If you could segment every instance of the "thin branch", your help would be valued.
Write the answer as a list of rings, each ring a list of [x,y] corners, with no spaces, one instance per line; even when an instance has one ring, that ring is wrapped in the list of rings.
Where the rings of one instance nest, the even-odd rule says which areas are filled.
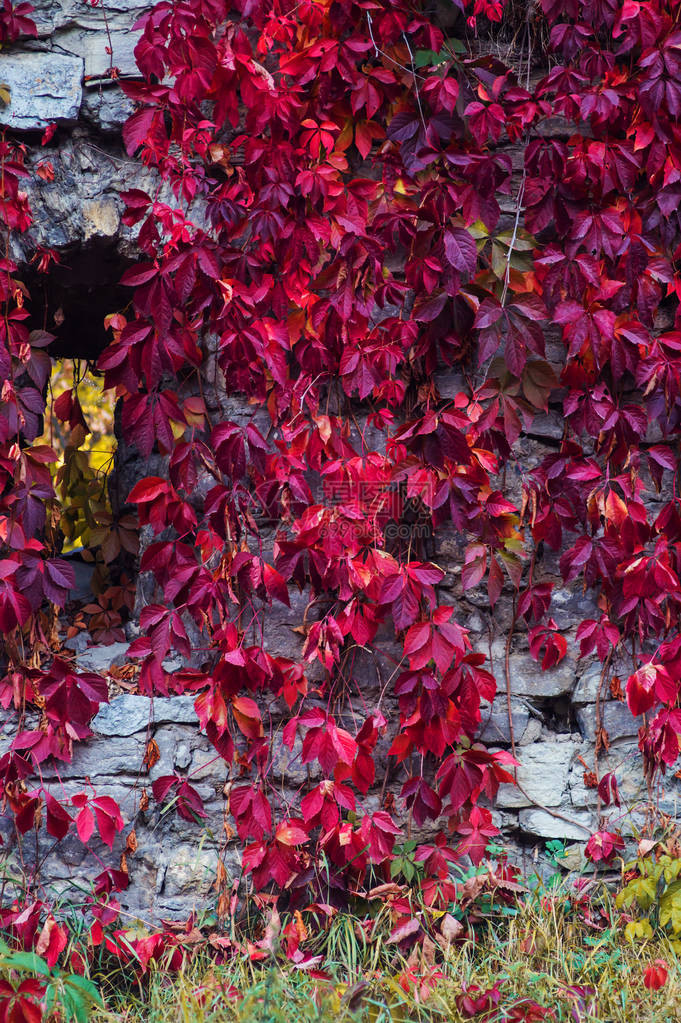
[[[409,54],[411,63],[411,70],[414,82],[415,93],[420,116],[424,131],[425,134],[427,131],[418,85],[414,62],[413,52],[405,32],[402,33]]]

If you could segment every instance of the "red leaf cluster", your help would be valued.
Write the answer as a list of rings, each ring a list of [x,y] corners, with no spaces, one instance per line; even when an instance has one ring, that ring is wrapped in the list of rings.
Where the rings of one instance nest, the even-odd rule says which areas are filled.
[[[386,879],[407,819],[441,824],[440,837],[416,850],[428,899],[447,903],[449,863],[465,854],[478,863],[497,828],[479,800],[512,780],[513,759],[475,743],[483,705],[495,698],[496,682],[451,601],[484,585],[491,612],[506,589],[544,671],[566,657],[568,642],[551,616],[554,582],[541,569],[544,546],[556,553],[563,585],[592,590],[599,616],[576,623],[581,657],[633,653],[626,699],[634,715],[654,712],[639,740],[649,773],[675,763],[681,726],[681,504],[674,487],[681,427],[680,145],[681,69],[676,10],[667,0],[636,4],[542,0],[541,12],[553,49],[550,71],[530,90],[497,57],[454,53],[430,8],[415,1],[286,5],[277,0],[236,0],[229,19],[213,0],[162,0],[139,21],[138,78],[122,84],[137,108],[122,131],[125,145],[165,188],[125,192],[124,223],[137,229],[141,260],[124,274],[130,308],[110,318],[114,338],[99,360],[105,383],[120,398],[122,430],[144,459],[155,453],[167,460],[167,474],[142,478],[128,496],[152,538],[140,561],[158,591],[130,653],[141,660],[140,689],[149,695],[193,692],[202,729],[235,774],[229,805],[255,887],[286,889],[292,905],[313,895],[340,902],[371,878]],[[48,334],[29,331],[17,266],[7,257],[0,263],[0,546],[0,629],[13,653],[0,692],[3,707],[34,708],[36,727],[22,728],[0,765],[5,800],[21,834],[44,824],[56,839],[71,831],[112,845],[123,820],[107,798],[81,793],[67,801],[25,781],[48,757],[68,759],[106,693],[103,682],[50,657],[40,615],[42,603],[63,604],[73,581],[51,542],[52,450],[36,443],[49,373]],[[8,231],[26,231],[31,218],[21,180],[28,173],[25,149],[3,140],[0,216]],[[548,413],[563,429],[524,477],[521,500],[508,482],[522,434]],[[268,631],[272,604],[289,605],[305,594],[298,656],[281,656]],[[201,819],[204,806],[189,778],[166,774],[152,785],[156,800],[174,805],[188,824]],[[186,395],[185,379],[211,379],[253,413],[247,425],[222,402]],[[167,672],[169,653],[190,657],[197,632],[207,653],[201,670]],[[459,0],[461,17],[500,19],[503,3]],[[459,544],[460,562],[444,570],[433,561],[432,540]],[[289,803],[276,780],[296,765],[309,780]],[[592,859],[611,859],[621,840],[604,830],[589,843]],[[6,2],[0,37],[26,30],[24,4],[11,12]],[[73,396],[59,398],[56,414],[77,430],[82,414]],[[404,771],[399,802],[375,799],[385,778]],[[107,897],[125,883],[125,872],[103,871],[97,885]],[[522,181],[514,180],[507,142],[523,148]],[[603,778],[602,800],[618,802],[616,781]],[[20,639],[39,652],[30,665],[22,662]],[[509,227],[500,204],[517,188]],[[369,699],[364,660],[377,666]]]

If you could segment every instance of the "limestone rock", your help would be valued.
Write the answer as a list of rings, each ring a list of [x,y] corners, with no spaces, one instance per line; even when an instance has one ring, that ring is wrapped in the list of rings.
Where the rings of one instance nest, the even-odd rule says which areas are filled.
[[[79,669],[83,671],[102,673],[108,672],[113,665],[125,663],[129,644],[124,641],[110,644],[93,646],[76,655],[76,661]]]
[[[599,618],[599,613],[595,600],[590,593],[582,593],[581,588],[575,585],[573,589],[567,586],[556,586],[552,594],[551,614],[560,630],[569,629],[582,620],[592,618]]]
[[[78,25],[69,28],[58,35],[60,49],[83,59],[86,81],[108,77],[110,68],[116,67],[121,75],[132,75],[139,74],[133,53],[139,34],[130,30],[134,21],[134,15],[130,20],[127,30],[118,30],[114,28],[107,34],[102,21],[98,23],[91,23],[91,27],[85,28]],[[109,47],[112,52],[107,54]]]
[[[34,12],[32,16],[36,24],[39,36],[44,38],[53,36],[57,32],[71,26],[78,26],[87,30],[100,32],[105,37],[105,15],[111,29],[131,29],[138,17],[151,6],[148,0],[106,0],[106,9],[101,5],[93,6],[78,0],[33,0]]]
[[[501,809],[529,807],[535,802],[548,807],[558,807],[563,801],[567,793],[569,772],[573,759],[582,748],[582,744],[571,740],[538,742],[518,750],[518,780],[525,792],[510,784],[501,785],[495,804]]]
[[[509,660],[511,688],[512,694],[538,698],[546,698],[555,697],[570,692],[575,682],[576,670],[575,662],[569,654],[559,664],[544,672],[539,664],[528,654],[512,653]]]
[[[194,706],[195,696],[190,693],[167,698],[155,698],[153,702],[153,720],[156,725],[169,724],[192,724],[198,726],[198,719]]]
[[[103,736],[129,736],[146,730],[149,724],[156,726],[172,724],[188,724],[199,725],[194,705],[194,696],[190,694],[167,698],[150,698],[142,695],[122,694],[112,698],[109,704],[103,704],[92,723],[92,730]]]
[[[643,717],[633,717],[626,703],[617,701],[608,701],[601,704],[601,717],[602,723],[611,741],[622,738],[638,735],[639,728],[643,723]],[[580,730],[585,739],[591,741],[595,740],[596,722],[596,711],[595,704],[588,704],[577,711],[577,718]]]
[[[508,714],[505,694],[496,696],[490,709],[482,711],[482,725],[480,733],[480,741],[486,744],[511,744],[511,738]],[[527,727],[530,717],[529,711],[525,705],[518,701],[512,701],[511,709],[514,737],[516,742],[521,739]]]
[[[84,118],[95,125],[98,130],[105,132],[114,132],[119,133],[124,123],[134,110],[134,103],[126,97],[118,85],[99,83],[94,87],[88,87],[86,82],[81,111]]]
[[[86,200],[82,206],[85,229],[84,241],[88,241],[94,237],[113,238],[116,234],[120,224],[120,216],[117,202],[112,198]]]
[[[66,648],[78,654],[83,653],[88,647],[91,642],[91,637],[88,631],[80,631],[76,635],[65,640],[64,645]]]
[[[628,807],[634,805],[638,800],[647,798],[637,741],[628,740],[614,743],[608,752],[602,751],[599,756],[599,768],[600,776],[610,772],[615,775],[623,804]],[[574,807],[595,807],[599,801],[596,789],[586,787],[584,783],[584,766],[576,761],[571,768],[569,783],[571,801]],[[593,752],[584,757],[588,765],[593,762]],[[667,788],[669,779],[665,779],[665,788]]]
[[[197,749],[194,742],[191,763],[191,772],[192,782],[201,781],[214,785],[218,789],[223,786],[227,778],[228,766],[212,746],[206,749]]]
[[[569,818],[575,823],[570,823],[543,810],[537,809],[521,810],[519,814],[519,821],[522,830],[529,833],[546,839],[587,840],[595,828],[596,822],[595,816],[587,812],[583,812],[566,810],[564,815]]]
[[[144,743],[138,738],[108,736],[105,741],[99,741],[96,736],[76,745],[72,762],[59,764],[59,775],[63,778],[75,778],[84,779],[88,777],[100,780],[104,777],[137,776],[140,770],[144,753]],[[43,770],[44,775],[49,775],[49,768]]]
[[[602,665],[598,661],[588,665],[580,677],[572,695],[573,702],[578,703],[596,703],[601,680]],[[607,687],[605,691],[607,694]]]
[[[147,697],[124,694],[113,698],[109,704],[102,705],[98,713],[92,722],[92,730],[100,736],[130,736],[136,733],[145,731],[150,721],[151,700]]]
[[[0,123],[16,129],[27,130],[42,129],[52,122],[60,120],[75,121],[79,113],[82,95],[83,62],[81,58],[53,53],[31,52],[2,52],[0,56],[0,82],[10,91],[10,102],[4,109],[0,109]]]

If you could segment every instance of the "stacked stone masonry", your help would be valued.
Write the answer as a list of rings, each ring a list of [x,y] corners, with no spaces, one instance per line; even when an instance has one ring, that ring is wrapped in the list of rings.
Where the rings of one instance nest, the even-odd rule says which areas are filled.
[[[493,811],[519,858],[543,851],[547,840],[562,839],[579,850],[598,820],[596,791],[585,786],[584,769],[593,767],[598,716],[611,746],[600,754],[600,771],[615,770],[626,808],[641,805],[646,796],[637,746],[638,723],[602,683],[599,663],[577,661],[576,624],[597,611],[587,595],[560,582],[556,559],[548,556],[540,569],[557,583],[552,614],[568,639],[568,657],[547,673],[530,657],[524,633],[514,634],[509,657],[510,717],[505,689],[506,634],[512,619],[511,593],[504,594],[491,623],[485,591],[462,594],[460,582],[461,548],[454,536],[433,552],[434,559],[447,571],[442,598],[459,606],[459,620],[470,629],[478,650],[490,656],[501,690],[485,715],[481,738],[488,746],[517,749],[519,788],[503,787]],[[0,119],[14,135],[37,134],[54,121],[60,129],[51,144],[35,147],[32,159],[51,159],[55,173],[53,182],[34,177],[27,186],[36,221],[15,252],[19,259],[28,258],[37,244],[70,253],[98,242],[122,260],[135,255],[134,237],[120,224],[122,188],[151,186],[147,170],[124,155],[119,132],[131,109],[115,78],[134,74],[135,21],[145,8],[145,0],[107,0],[94,6],[81,0],[36,0],[37,39],[0,51],[0,81],[11,93]],[[92,779],[99,793],[113,796],[136,831],[137,851],[128,857],[131,885],[121,898],[126,910],[148,920],[185,915],[210,906],[219,849],[233,878],[239,878],[239,851],[232,839],[224,852],[227,769],[199,729],[191,696],[152,700],[113,689],[111,698],[93,722],[93,737],[77,747],[72,764],[60,765],[60,777],[67,792],[79,791]],[[189,776],[203,799],[208,816],[204,826],[192,825],[154,804],[141,812],[140,799],[156,777],[177,771]],[[89,871],[82,845],[66,841],[43,865],[45,880],[59,888]],[[562,435],[562,423],[551,412],[534,423],[532,436],[521,437],[517,451],[525,471],[533,467]],[[300,640],[292,628],[300,622],[306,603],[304,595],[292,600],[292,610],[279,607],[270,619],[266,643],[295,657]],[[83,635],[72,645],[80,669],[104,672],[124,662],[127,644],[87,647]],[[276,779],[283,789],[297,789],[308,777],[296,750],[276,752]],[[253,411],[228,393],[223,381],[217,380],[214,401],[241,422]],[[152,469],[124,449],[118,471],[127,487]],[[141,765],[150,737],[156,741],[161,759],[147,772]],[[677,784],[672,778],[660,800],[661,809],[675,813]],[[443,397],[458,390],[457,379],[445,373],[435,381]],[[12,741],[13,721],[0,724],[0,756]],[[367,700],[375,681],[367,664]],[[548,129],[559,135],[563,129],[558,121]],[[520,475],[510,485],[520,493]]]

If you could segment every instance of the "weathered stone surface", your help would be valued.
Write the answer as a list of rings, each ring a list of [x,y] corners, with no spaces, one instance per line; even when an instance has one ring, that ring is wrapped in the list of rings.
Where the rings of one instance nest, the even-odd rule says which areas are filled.
[[[212,746],[204,749],[196,747],[196,743],[192,743],[191,768],[192,782],[197,781],[207,782],[215,786],[216,790],[223,786],[227,778],[228,766]]]
[[[639,728],[643,723],[643,717],[633,717],[626,703],[615,701],[608,701],[601,704],[601,716],[602,724],[611,740],[637,735]],[[590,741],[595,740],[596,724],[596,708],[594,704],[588,704],[577,710],[577,718],[580,730],[584,738]]]
[[[93,737],[77,745],[72,763],[59,764],[59,775],[64,778],[96,778],[100,781],[108,777],[116,777],[122,775],[135,777],[140,773],[144,751],[144,744],[139,738],[109,736],[104,740]],[[45,768],[43,774],[49,774],[49,768]]]
[[[637,742],[631,740],[614,743],[608,752],[600,752],[598,760],[599,773],[601,777],[607,773],[613,773],[616,778],[623,805],[628,808],[645,796],[645,785],[640,762],[640,755]],[[575,760],[570,772],[569,787],[571,801],[574,807],[595,807],[598,803],[597,789],[587,788],[584,782],[584,766]],[[593,752],[584,757],[588,764],[593,764]]]
[[[88,631],[81,631],[74,636],[66,639],[64,642],[64,647],[78,654],[84,652],[91,643],[91,637]]]
[[[574,703],[595,703],[597,699],[601,680],[602,667],[601,663],[597,661],[588,665],[578,680],[572,694],[572,699]]]
[[[110,68],[115,67],[121,75],[138,75],[133,51],[139,34],[128,30],[117,30],[113,27],[107,35],[102,20],[97,24],[87,28],[76,25],[61,32],[58,37],[60,49],[81,58],[84,63],[84,73],[88,81],[109,76]],[[130,27],[134,19],[130,18]],[[112,53],[106,52],[110,48]]]
[[[532,427],[531,432],[533,437],[548,438],[558,441],[563,437],[565,423],[559,413],[553,411],[537,413],[532,422]]]
[[[16,129],[27,130],[41,129],[53,121],[60,120],[75,121],[79,113],[82,95],[83,60],[77,57],[37,52],[1,52],[0,57],[0,82],[10,90],[10,103],[0,111],[0,123]]]
[[[569,770],[574,757],[582,750],[582,743],[569,739],[565,741],[550,741],[535,743],[518,750],[518,759],[520,763],[518,770],[518,780],[525,792],[509,784],[501,786],[495,803],[502,809],[528,807],[536,803],[549,807],[557,807],[562,803],[567,793]]]
[[[149,0],[106,0],[106,4],[93,5],[84,3],[80,0],[33,0],[34,12],[32,16],[36,24],[40,38],[54,37],[58,30],[73,26],[78,26],[89,31],[101,33],[102,38],[106,37],[106,20],[111,28],[129,31],[140,15],[152,6]],[[61,36],[60,32],[53,41],[58,41]]]
[[[499,695],[495,699],[491,707],[487,710],[482,711],[482,725],[480,736],[482,742],[494,745],[511,743],[511,733],[508,712],[505,695]],[[530,714],[526,705],[514,699],[511,706],[514,738],[517,743],[522,739],[530,719]]]
[[[557,585],[552,593],[551,614],[560,630],[565,630],[569,629],[582,620],[590,618],[598,618],[599,614],[597,606],[593,596],[589,593],[583,593],[581,587],[574,584],[572,588]],[[579,653],[576,645],[569,653],[574,658]]]
[[[92,123],[80,122],[68,135],[60,133],[38,156],[49,159],[53,166],[54,181],[46,181],[34,174],[24,183],[35,219],[29,231],[12,239],[12,254],[19,260],[30,261],[37,245],[58,249],[68,248],[72,259],[74,249],[99,244],[95,260],[90,259],[87,266],[88,278],[84,285],[93,292],[93,301],[97,300],[97,291],[119,281],[121,273],[121,260],[136,254],[135,239],[139,227],[114,227],[113,204],[119,213],[124,209],[120,193],[134,186],[154,194],[157,184],[152,173],[127,157],[121,147],[120,136],[104,150],[100,138],[92,133]],[[2,78],[2,54],[0,54],[0,82]],[[165,199],[170,193],[162,190],[161,197]],[[109,95],[108,90],[103,90],[102,95]]]
[[[109,704],[102,705],[91,726],[93,731],[99,735],[106,736],[129,736],[146,730],[150,721],[151,700],[143,696],[135,696],[126,694],[113,698]]]
[[[167,698],[151,698],[140,695],[122,694],[112,698],[109,704],[103,704],[92,723],[92,729],[101,735],[112,736],[128,736],[147,729],[148,725],[156,726],[171,724],[199,724],[194,707],[194,696],[190,694]],[[128,644],[118,644],[124,647]]]
[[[512,694],[538,698],[542,699],[561,695],[570,692],[575,682],[576,672],[575,662],[569,653],[559,664],[544,672],[539,664],[528,654],[512,653],[509,660],[511,688]]]
[[[557,839],[586,841],[595,828],[597,822],[594,815],[588,812],[572,811],[566,811],[564,816],[570,818],[570,822],[540,809],[520,810],[519,817],[520,828],[526,832],[547,839]]]
[[[100,199],[86,200],[82,206],[85,230],[84,235],[84,241],[86,242],[93,238],[111,238],[115,236],[120,224],[120,217],[117,203],[112,197]]]
[[[106,645],[98,645],[90,647],[75,656],[79,670],[100,673],[109,671],[112,666],[125,663],[128,646],[128,642],[119,642]]]
[[[217,850],[204,847],[198,850],[195,843],[183,843],[171,848],[164,849],[164,869],[162,878],[157,879],[158,890],[156,896],[158,907],[175,913],[203,909],[214,885],[218,858]]]
[[[109,132],[120,132],[121,127],[134,110],[134,103],[128,99],[117,84],[110,84],[98,83],[93,87],[85,86],[81,111],[83,117],[97,127],[98,131]]]
[[[168,698],[154,698],[153,715],[154,723],[158,725],[173,723],[198,725],[198,720],[194,705],[195,697],[191,693]]]

